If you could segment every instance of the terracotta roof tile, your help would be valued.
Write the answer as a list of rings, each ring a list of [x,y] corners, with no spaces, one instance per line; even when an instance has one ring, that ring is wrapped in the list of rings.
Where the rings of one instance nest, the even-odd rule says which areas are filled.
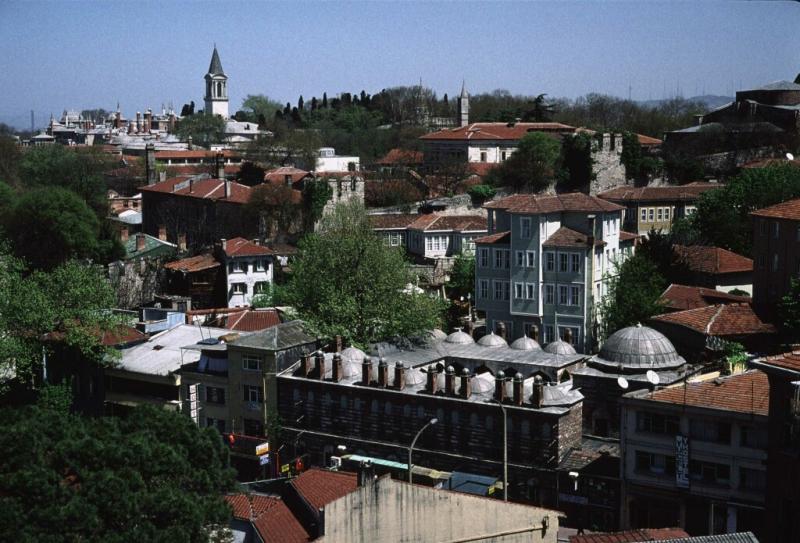
[[[699,182],[686,185],[654,187],[655,186],[637,187],[629,187],[625,186],[617,187],[599,194],[598,197],[611,201],[618,202],[659,201],[680,201],[685,202],[697,200],[702,193],[722,187],[720,183],[701,183]]]
[[[426,231],[487,231],[487,218],[474,215],[443,215],[435,213],[417,215],[418,218],[408,225],[409,228]]]
[[[684,537],[688,537],[689,534],[680,528],[663,528],[657,529],[650,528],[646,529],[639,529],[626,531],[577,535],[570,536],[569,543],[638,543],[662,539],[666,539]]]
[[[505,231],[503,232],[499,232],[489,235],[474,239],[474,243],[479,244],[506,244],[510,242],[511,236],[511,231]]]
[[[777,368],[791,370],[791,371],[800,372],[800,351],[793,351],[779,355],[766,357],[757,361],[758,363]]]
[[[735,336],[755,334],[769,334],[777,332],[772,324],[763,322],[753,310],[750,304],[742,303],[713,305],[654,316],[651,320],[679,325],[710,336]]]
[[[392,165],[412,165],[421,164],[423,161],[423,152],[398,148],[393,148],[382,158],[376,161],[376,164],[389,166]]]
[[[287,166],[286,166],[266,171],[263,178],[265,182],[280,184],[285,184],[287,175],[290,176],[292,183],[296,183],[307,177],[312,177],[311,173],[305,170]]]
[[[626,231],[620,230],[619,235],[619,240],[622,241],[628,241],[635,240],[641,237],[642,236],[632,233]]]
[[[368,219],[372,228],[375,229],[405,229],[421,216],[414,214],[403,214],[391,213],[389,214],[379,214],[369,215]]]
[[[773,218],[796,220],[800,220],[800,198],[791,200],[752,212],[751,215],[755,216]]]
[[[313,508],[320,508],[356,490],[357,486],[356,473],[336,472],[315,468],[311,468],[296,478],[291,483]]]
[[[661,296],[660,302],[668,308],[681,310],[705,307],[715,304],[734,303],[750,303],[752,299],[748,296],[740,296],[727,293],[722,291],[701,287],[676,284],[671,284]]]
[[[272,250],[265,246],[257,244],[244,238],[239,237],[235,238],[229,239],[225,241],[225,254],[230,257],[255,256],[261,256],[273,254]]]
[[[310,540],[310,535],[281,499],[273,496],[237,494],[224,497],[233,510],[233,517],[239,520],[251,522],[264,543],[303,543]]]
[[[719,247],[705,246],[693,246],[673,245],[673,252],[686,264],[691,271],[710,274],[720,274],[749,272],[753,271],[753,260]]]
[[[270,507],[276,498],[255,494],[251,495],[243,494],[234,494],[230,495],[226,495],[225,499],[231,507],[233,513],[233,517],[240,520],[251,520],[256,518]]]
[[[639,144],[647,146],[650,145],[660,145],[662,142],[662,140],[645,135],[641,134],[636,134]]]
[[[131,326],[123,325],[119,325],[113,330],[102,332],[101,343],[105,346],[120,346],[144,340],[148,337]]]
[[[559,123],[522,123],[482,122],[480,123],[472,123],[466,126],[451,129],[447,129],[423,135],[419,139],[426,140],[519,140],[529,132],[541,132],[561,134],[574,133],[575,127]]]
[[[225,311],[228,308],[221,308],[217,317],[208,323],[209,326],[219,327],[241,332],[252,332],[264,330],[281,323],[278,311],[274,309],[246,309],[242,311],[230,312]]]
[[[215,172],[215,168],[213,164],[165,164],[164,167],[166,168],[170,175],[181,176],[188,176]],[[225,165],[224,168],[226,175],[234,175],[240,172],[241,166],[237,164],[235,165]]]
[[[693,382],[686,382],[684,386],[676,386],[657,390],[647,396],[648,400],[660,402],[744,413],[752,413],[768,417],[769,411],[769,396],[770,390],[767,375],[759,370],[752,370],[744,373],[718,378],[711,381]]]
[[[560,228],[544,241],[542,245],[546,247],[588,247],[588,236],[584,234],[563,226]],[[594,244],[596,246],[605,244],[601,239],[595,239]]]
[[[151,185],[142,186],[138,189],[144,192],[156,192],[174,194],[178,196],[227,201],[239,204],[248,203],[251,191],[251,187],[230,181],[230,196],[225,198],[225,181],[206,177],[202,178],[179,176]]]
[[[608,212],[624,210],[624,207],[603,199],[577,192],[552,195],[516,194],[487,204],[483,207],[491,209],[504,209],[511,213],[532,214],[570,211],[575,212]]]
[[[180,271],[186,273],[193,273],[217,267],[221,265],[211,254],[202,254],[174,261],[164,264],[164,268],[175,271]]]

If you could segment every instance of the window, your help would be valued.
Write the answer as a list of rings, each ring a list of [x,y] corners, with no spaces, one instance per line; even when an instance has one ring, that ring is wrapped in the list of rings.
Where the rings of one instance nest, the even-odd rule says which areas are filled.
[[[571,266],[571,271],[574,273],[580,273],[581,269],[581,259],[580,254],[574,253],[570,254]]]
[[[506,301],[510,300],[510,282],[508,281],[504,281],[503,284],[503,295],[504,293],[503,299]]]
[[[532,283],[527,283],[526,286],[526,298],[530,300],[534,300],[535,298],[536,285]]]
[[[264,401],[263,390],[261,386],[255,385],[247,385],[246,383],[243,387],[244,400],[248,402],[261,403]]]
[[[425,247],[426,251],[432,251],[433,245],[433,241],[431,237],[426,237],[425,240]]]
[[[254,263],[254,269],[257,271],[264,271],[265,269],[265,263],[264,259],[256,259]]]
[[[482,150],[481,152],[480,150],[480,162],[486,162],[487,160],[487,152]]]
[[[568,257],[567,253],[559,253],[559,271],[562,272],[567,272],[568,270]]]
[[[645,208],[641,208],[641,222],[646,222],[647,220],[647,209]]]
[[[690,436],[696,440],[724,444],[728,445],[731,441],[731,427],[730,423],[695,419],[690,421]]]
[[[568,301],[568,289],[566,285],[559,285],[558,290],[559,288],[559,304],[562,305],[567,305]]]
[[[515,283],[515,293],[514,295],[515,299],[523,299],[524,297],[524,284],[522,283]]]
[[[489,281],[482,278],[479,282],[479,297],[485,299],[489,299]]]
[[[766,487],[766,472],[763,470],[759,470],[742,467],[740,469],[740,488],[747,490],[758,491],[763,491]]]
[[[502,281],[494,281],[494,299],[497,300],[502,300],[503,298],[503,286]]]
[[[671,435],[675,435],[679,433],[679,418],[676,416],[659,414],[639,411],[636,416],[637,431],[642,432]]]
[[[565,327],[559,326],[559,336],[569,343],[576,346],[579,342],[579,335],[580,329],[576,327]]]
[[[545,267],[546,271],[551,271],[551,272],[555,270],[555,254],[552,252],[545,252]]]
[[[503,250],[497,249],[495,249],[494,257],[495,257],[494,261],[494,265],[495,269],[502,269],[503,259]]]
[[[479,266],[484,268],[488,267],[489,253],[489,248],[479,248]]]
[[[779,255],[776,253],[773,254],[772,263],[772,271],[778,271],[779,265]]]
[[[401,245],[402,237],[400,233],[394,232],[390,234],[390,246],[397,246]]]
[[[759,254],[757,257],[758,267],[763,270],[766,266],[766,256],[763,254]]]
[[[247,292],[247,284],[245,283],[233,283],[232,286],[232,290],[234,294],[246,294]]]
[[[252,371],[261,371],[261,358],[256,356],[244,354],[242,357],[243,370]]]
[[[549,304],[550,305],[554,304],[554,285],[552,284],[546,284],[545,287],[545,304]]]
[[[224,405],[225,403],[225,388],[208,386],[206,388],[206,402],[209,403]]]
[[[243,421],[243,427],[245,435],[254,436],[264,436],[264,430],[263,425],[261,421],[252,419],[244,418]]]
[[[658,209],[657,207],[657,221],[661,222],[662,220],[663,222],[663,208],[659,207]]]
[[[506,151],[502,151],[501,154],[501,161],[505,161],[507,158],[507,153]]]
[[[510,267],[510,251],[508,250],[502,250],[503,258],[503,269],[509,269]]]
[[[543,333],[544,337],[543,339],[544,343],[548,343],[553,341],[554,339],[554,329],[552,325],[545,325],[544,328]]]
[[[675,471],[675,457],[657,454],[641,451],[636,451],[635,456],[635,470],[640,471],[649,472],[653,474],[662,475],[674,475]]]
[[[536,252],[534,251],[527,251],[526,254],[526,266],[530,268],[534,268],[536,265]]]
[[[779,239],[780,235],[780,223],[776,221],[776,222],[773,223],[773,238],[775,239]]]
[[[708,483],[725,484],[729,482],[730,478],[730,466],[727,465],[695,460],[690,460],[689,465],[689,473],[692,480],[700,481]]]
[[[664,220],[669,222],[671,213],[671,208],[668,207],[664,209]]]
[[[654,208],[648,208],[648,214],[649,222],[654,222]]]
[[[520,237],[523,239],[531,239],[531,219],[523,217],[524,218],[520,218],[521,232]]]
[[[767,220],[763,219],[759,221],[759,233],[762,235],[767,235],[768,229],[768,224]]]
[[[581,305],[580,302],[580,286],[570,286],[570,305],[577,306]]]
[[[525,255],[524,251],[516,251],[515,255],[516,257],[516,266],[519,267],[524,267],[525,263]]]
[[[269,282],[265,281],[259,281],[254,284],[254,294],[264,294],[269,292]]]
[[[217,419],[209,417],[206,417],[206,427],[216,428],[220,433],[224,433],[226,431],[225,424],[225,419]]]
[[[233,261],[231,265],[231,271],[234,272],[247,272],[247,263],[245,262],[237,261]]]

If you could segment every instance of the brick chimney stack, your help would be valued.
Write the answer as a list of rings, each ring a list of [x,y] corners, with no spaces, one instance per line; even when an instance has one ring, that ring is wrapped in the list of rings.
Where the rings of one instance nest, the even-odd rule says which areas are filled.
[[[159,240],[164,241],[168,240],[167,239],[167,229],[165,225],[160,225],[159,228],[158,236]]]
[[[574,343],[573,342],[572,332],[570,328],[565,329],[564,337],[564,341],[570,344]]]
[[[333,356],[333,363],[332,374],[334,382],[338,382],[342,380],[343,376],[343,366],[341,354],[337,351]]]
[[[513,382],[513,401],[514,405],[521,406],[523,403],[523,376],[521,373],[517,373],[514,377]]]
[[[136,251],[143,251],[145,248],[146,239],[144,234],[142,233],[137,233],[136,236]]]
[[[543,407],[544,395],[544,384],[541,376],[538,375],[534,377],[533,390],[531,401],[534,407],[539,408]]]
[[[506,390],[505,389],[505,373],[501,370],[496,374],[495,379],[495,399],[501,403],[505,401]]]
[[[224,163],[223,152],[217,152],[215,156],[215,168],[216,174],[218,179],[225,179]],[[227,191],[226,196],[227,198]]]
[[[428,392],[432,394],[436,394],[438,390],[438,372],[435,365],[433,365],[428,367],[427,380],[427,388]]]
[[[223,252],[226,251],[227,245],[227,240],[224,238],[223,237],[220,241],[222,250]]]
[[[362,461],[357,469],[357,486],[360,487],[368,486],[374,483],[375,479],[375,471],[373,466],[370,461]]]
[[[325,357],[323,352],[320,350],[315,353],[315,367],[317,371],[319,380],[324,380],[325,376],[326,369],[325,364]]]
[[[305,353],[302,358],[301,371],[301,375],[307,378],[312,370],[312,364],[313,364],[312,360],[313,356],[312,353]]]
[[[187,141],[187,150],[191,151],[192,149],[193,151],[193,145],[192,136],[188,136]]]
[[[135,130],[136,134],[137,133],[141,132],[141,114],[138,110],[136,113]]]
[[[129,230],[127,226],[123,226],[120,231],[120,241],[124,243],[128,241],[129,235]]]
[[[155,147],[153,143],[147,143],[145,146],[145,159],[146,179],[147,185],[154,185],[157,181],[157,175],[155,155]]]
[[[368,356],[363,359],[362,365],[362,384],[365,386],[369,386],[372,380],[371,378],[372,370],[372,359]]]
[[[455,396],[455,369],[451,366],[447,366],[445,373],[445,391],[448,396]]]
[[[398,361],[395,366],[395,375],[394,386],[399,390],[403,390],[405,387],[405,367],[403,361]]]
[[[335,352],[341,352],[343,349],[343,339],[341,335],[336,335],[335,338]]]
[[[186,233],[181,233],[179,234],[178,235],[178,250],[182,252],[187,250],[187,238]]]
[[[460,385],[460,396],[465,399],[469,399],[471,395],[471,380],[469,370],[466,368],[464,368],[460,377],[461,381]]]
[[[388,386],[388,365],[384,357],[380,357],[379,361],[378,370],[378,386],[385,388]]]

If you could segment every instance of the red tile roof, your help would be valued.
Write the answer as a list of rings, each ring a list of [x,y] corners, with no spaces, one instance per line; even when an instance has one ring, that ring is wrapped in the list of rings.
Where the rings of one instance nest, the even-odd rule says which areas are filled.
[[[487,218],[474,215],[443,215],[436,213],[416,215],[416,220],[409,224],[407,228],[426,231],[487,231]]]
[[[755,334],[768,334],[775,333],[776,329],[772,324],[763,322],[753,310],[750,304],[742,303],[732,303],[702,307],[654,316],[650,320],[669,323],[685,327],[710,336],[737,336]]]
[[[181,176],[188,176],[206,173],[212,173],[216,174],[215,168],[213,164],[165,164],[164,167],[166,168],[170,175]],[[234,175],[240,172],[242,166],[238,165],[225,165],[224,170],[226,175]]]
[[[266,543],[303,543],[309,541],[310,535],[281,499],[273,496],[237,494],[224,497],[233,510],[233,517],[239,520],[252,522],[262,540]]]
[[[750,303],[752,299],[748,296],[738,296],[721,291],[702,287],[671,284],[661,296],[660,302],[668,308],[681,310],[705,307],[715,304],[734,303]]]
[[[666,201],[679,201],[684,202],[697,200],[702,193],[722,187],[723,185],[716,183],[697,182],[691,184],[676,186],[667,186],[657,187],[653,186],[637,187],[629,187],[625,186],[617,187],[599,194],[598,197],[615,202]]]
[[[105,346],[120,346],[139,341],[145,340],[147,336],[131,326],[124,325],[120,325],[111,331],[103,331],[101,335],[101,343]]]
[[[800,351],[792,351],[780,355],[770,356],[757,360],[758,363],[777,368],[800,372]]]
[[[291,483],[295,488],[306,500],[311,506],[318,509],[356,490],[357,486],[357,479],[355,473],[338,472],[325,470],[317,468],[311,468],[294,479]]]
[[[533,214],[559,212],[602,212],[621,211],[624,207],[600,198],[582,193],[575,192],[555,195],[516,194],[489,203],[483,206],[488,209],[503,209],[511,213]]]
[[[405,229],[411,224],[419,218],[419,215],[413,214],[377,214],[373,215],[369,215],[368,217],[370,224],[373,229]]]
[[[690,534],[679,528],[661,528],[659,529],[650,528],[646,529],[639,529],[626,531],[577,535],[570,536],[569,543],[638,543],[650,541],[688,537]]]
[[[142,186],[138,190],[149,192],[171,193],[180,196],[226,201],[239,204],[243,204],[249,202],[251,187],[234,182],[228,180],[230,191],[230,197],[225,198],[225,181],[212,178],[196,178],[180,176],[150,185]]]
[[[419,139],[426,140],[518,140],[531,132],[543,132],[561,134],[574,133],[576,129],[571,126],[559,123],[522,123],[483,122],[479,123],[472,123],[467,126],[443,130],[423,135]]]
[[[486,175],[492,170],[500,166],[500,163],[478,162],[468,163],[467,167],[467,171],[476,175],[482,177]]]
[[[163,268],[175,271],[180,271],[186,273],[193,273],[217,267],[221,265],[211,254],[202,254],[166,263]]]
[[[588,237],[587,235],[563,226],[560,228],[544,241],[542,245],[546,247],[588,247]],[[600,239],[595,239],[594,244],[596,246],[606,244]]]
[[[504,231],[500,232],[474,239],[474,243],[479,244],[506,244],[510,242],[511,236],[511,231]]]
[[[800,220],[800,198],[791,200],[752,212],[751,215],[761,217],[785,219],[796,220]]]
[[[312,175],[310,172],[292,167],[286,166],[267,171],[264,175],[264,181],[270,183],[285,184],[287,175],[290,176],[292,183],[296,183],[303,179]]]
[[[276,498],[255,494],[254,495],[240,494],[235,494],[231,495],[226,495],[225,499],[231,507],[234,518],[245,521],[255,519],[270,507]]]
[[[692,246],[674,245],[673,250],[679,259],[683,261],[691,271],[709,274],[720,274],[749,272],[753,271],[753,260],[719,247],[705,246]]]
[[[722,377],[710,381],[694,382],[688,382],[683,386],[678,386],[660,389],[647,395],[648,400],[660,402],[744,413],[752,413],[768,417],[769,411],[769,384],[766,374],[757,370],[752,370],[745,373]]]
[[[640,236],[636,234],[621,230],[620,229],[619,236],[619,240],[622,241],[629,241],[638,239]]]
[[[644,146],[655,145],[660,145],[662,142],[662,140],[645,135],[641,134],[636,134],[639,144]]]
[[[244,238],[239,237],[226,240],[224,250],[225,254],[229,257],[258,256],[270,255],[273,254],[272,250],[265,246],[257,244]]]
[[[376,164],[389,166],[392,165],[412,165],[421,164],[423,161],[423,152],[397,148],[393,148],[382,158],[376,161]]]
[[[281,323],[278,311],[274,309],[245,309],[241,311],[226,311],[227,308],[220,308],[217,317],[209,322],[207,325],[242,332],[252,332],[264,330],[277,325]]]

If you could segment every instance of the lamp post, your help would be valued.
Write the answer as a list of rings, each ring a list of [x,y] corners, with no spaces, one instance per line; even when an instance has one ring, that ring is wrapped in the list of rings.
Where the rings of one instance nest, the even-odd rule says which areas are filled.
[[[409,484],[412,484],[412,455],[414,446],[421,435],[427,427],[434,425],[438,422],[438,418],[432,418],[418,431],[413,440],[408,450],[408,476]]]
[[[503,414],[503,497],[504,501],[508,502],[508,469],[507,471],[508,464],[507,451],[508,453],[507,444],[507,417],[505,404],[495,399],[491,401],[500,406]]]

